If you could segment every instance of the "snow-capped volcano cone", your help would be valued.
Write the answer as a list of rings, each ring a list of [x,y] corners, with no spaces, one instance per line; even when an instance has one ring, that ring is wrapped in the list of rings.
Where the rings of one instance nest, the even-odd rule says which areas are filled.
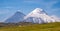
[[[48,13],[44,13],[46,12],[44,10],[40,8],[37,8],[35,9],[24,18],[27,18],[31,16],[34,17],[40,17],[40,15],[44,14],[44,15]]]
[[[47,14],[46,13],[43,9],[40,8],[37,8],[31,12],[36,13],[43,14]]]
[[[23,18],[27,21],[25,22],[32,22],[33,21],[35,23],[44,23],[55,22],[55,20],[49,16],[47,14],[44,10],[40,8],[37,8],[34,10],[25,17]]]

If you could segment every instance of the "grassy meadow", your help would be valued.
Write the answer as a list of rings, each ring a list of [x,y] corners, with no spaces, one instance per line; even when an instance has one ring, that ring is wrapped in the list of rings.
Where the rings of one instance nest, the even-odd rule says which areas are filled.
[[[20,26],[22,25],[16,26],[11,27],[13,26],[9,27],[11,26],[4,27],[0,27],[0,31],[60,31],[60,23],[58,22],[54,23],[50,23],[46,24],[36,24],[30,25],[26,25]]]

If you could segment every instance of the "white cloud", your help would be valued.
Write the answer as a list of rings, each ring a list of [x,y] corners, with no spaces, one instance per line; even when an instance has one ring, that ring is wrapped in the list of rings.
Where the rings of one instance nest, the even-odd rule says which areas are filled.
[[[55,15],[50,16],[53,18],[58,22],[60,22],[60,18]]]

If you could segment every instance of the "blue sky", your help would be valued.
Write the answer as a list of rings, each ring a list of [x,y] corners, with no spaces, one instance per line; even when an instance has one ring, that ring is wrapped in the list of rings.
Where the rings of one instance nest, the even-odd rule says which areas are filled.
[[[41,8],[45,10],[49,15],[55,15],[59,17],[60,17],[60,0],[0,0],[0,20],[1,22],[13,15],[14,13],[18,11],[22,12],[27,15],[29,13],[36,8]]]

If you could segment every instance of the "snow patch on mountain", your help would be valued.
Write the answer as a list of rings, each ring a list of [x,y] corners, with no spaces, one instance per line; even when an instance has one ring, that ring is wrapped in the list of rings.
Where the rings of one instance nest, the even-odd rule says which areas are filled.
[[[49,16],[48,15],[44,10],[40,8],[37,8],[34,10],[26,16],[24,18],[26,21],[27,22],[33,21],[35,23],[46,23],[55,22],[55,19]]]

